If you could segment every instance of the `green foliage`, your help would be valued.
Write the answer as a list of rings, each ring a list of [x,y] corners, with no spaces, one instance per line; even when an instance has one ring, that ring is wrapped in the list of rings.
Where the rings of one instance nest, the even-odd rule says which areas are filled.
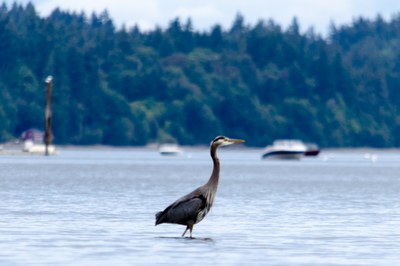
[[[13,4],[10,8],[3,4],[0,10],[0,141],[8,141],[30,127],[42,129],[44,125],[44,77],[54,75],[53,108],[54,142],[64,144],[144,145],[153,142],[173,141],[188,145],[206,144],[216,135],[220,134],[247,139],[246,145],[263,146],[278,138],[298,138],[325,146],[368,146],[381,147],[400,146],[400,29],[400,14],[387,21],[378,16],[375,20],[357,19],[351,24],[340,27],[332,25],[330,37],[324,39],[310,30],[302,34],[296,17],[286,31],[272,20],[260,21],[253,26],[248,25],[244,17],[238,13],[228,31],[217,24],[208,32],[195,32],[190,19],[183,22],[178,18],[172,20],[166,29],[157,28],[143,33],[137,27],[116,29],[107,11],[89,16],[56,9],[46,18],[38,17],[33,4]]]

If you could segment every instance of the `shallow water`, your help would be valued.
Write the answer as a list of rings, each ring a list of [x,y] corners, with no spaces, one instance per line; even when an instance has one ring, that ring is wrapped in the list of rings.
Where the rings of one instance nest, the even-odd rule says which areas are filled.
[[[205,219],[193,228],[194,239],[180,237],[185,228],[179,225],[164,224],[154,227],[154,214],[185,194],[207,181],[212,168],[208,150],[188,150],[183,157],[162,157],[154,150],[145,149],[63,150],[56,157],[0,155],[0,265],[66,265],[92,265],[195,264],[221,264],[304,265],[397,265],[400,259],[400,152],[378,151],[378,160],[373,163],[365,158],[362,152],[341,152],[323,153],[317,158],[298,161],[261,161],[261,150],[242,150],[229,147],[220,150],[221,168],[221,179],[214,207]]]

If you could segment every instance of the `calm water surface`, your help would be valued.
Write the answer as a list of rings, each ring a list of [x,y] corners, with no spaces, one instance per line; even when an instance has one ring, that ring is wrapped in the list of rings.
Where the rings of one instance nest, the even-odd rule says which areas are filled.
[[[59,155],[47,158],[40,156],[0,156],[0,265],[115,265],[182,264],[203,265],[223,264],[234,265],[252,264],[265,265],[400,265],[400,153],[391,151],[377,152],[378,160],[374,163],[366,159],[361,151],[324,153],[318,158],[299,161],[261,161],[261,150],[240,150],[229,147],[219,151],[222,166],[220,184],[214,207],[204,221],[194,227],[194,239],[181,238],[184,226],[164,224],[154,227],[154,214],[185,194],[207,181],[211,171],[211,162],[207,149],[188,151],[181,157],[162,157],[155,150],[143,149],[108,150],[61,150]]]

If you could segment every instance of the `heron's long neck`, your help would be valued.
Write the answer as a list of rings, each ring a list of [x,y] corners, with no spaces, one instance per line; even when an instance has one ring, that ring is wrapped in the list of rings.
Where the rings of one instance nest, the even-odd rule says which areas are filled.
[[[208,182],[209,185],[211,185],[216,188],[218,184],[219,179],[220,167],[220,163],[219,159],[217,155],[217,147],[216,145],[212,145],[210,149],[210,154],[213,161],[213,170],[210,178]]]

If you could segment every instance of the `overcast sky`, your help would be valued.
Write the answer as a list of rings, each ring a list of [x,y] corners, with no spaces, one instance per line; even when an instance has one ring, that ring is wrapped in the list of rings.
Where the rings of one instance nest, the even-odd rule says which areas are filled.
[[[85,11],[87,15],[93,12],[99,13],[106,9],[117,26],[124,24],[129,27],[138,24],[143,30],[152,29],[156,25],[163,27],[167,26],[169,21],[179,16],[184,21],[190,16],[196,30],[208,30],[217,23],[228,29],[238,11],[244,16],[247,23],[253,25],[260,19],[272,19],[285,28],[289,25],[295,15],[298,20],[303,32],[311,26],[319,33],[325,34],[328,30],[331,21],[338,25],[351,23],[354,17],[362,17],[375,18],[377,14],[381,14],[385,19],[389,19],[400,11],[400,0],[394,0],[224,0],[120,0],[32,0],[40,16],[46,16],[57,7],[71,11]],[[17,0],[17,2],[25,4],[30,0]],[[5,2],[11,4],[14,0]]]

